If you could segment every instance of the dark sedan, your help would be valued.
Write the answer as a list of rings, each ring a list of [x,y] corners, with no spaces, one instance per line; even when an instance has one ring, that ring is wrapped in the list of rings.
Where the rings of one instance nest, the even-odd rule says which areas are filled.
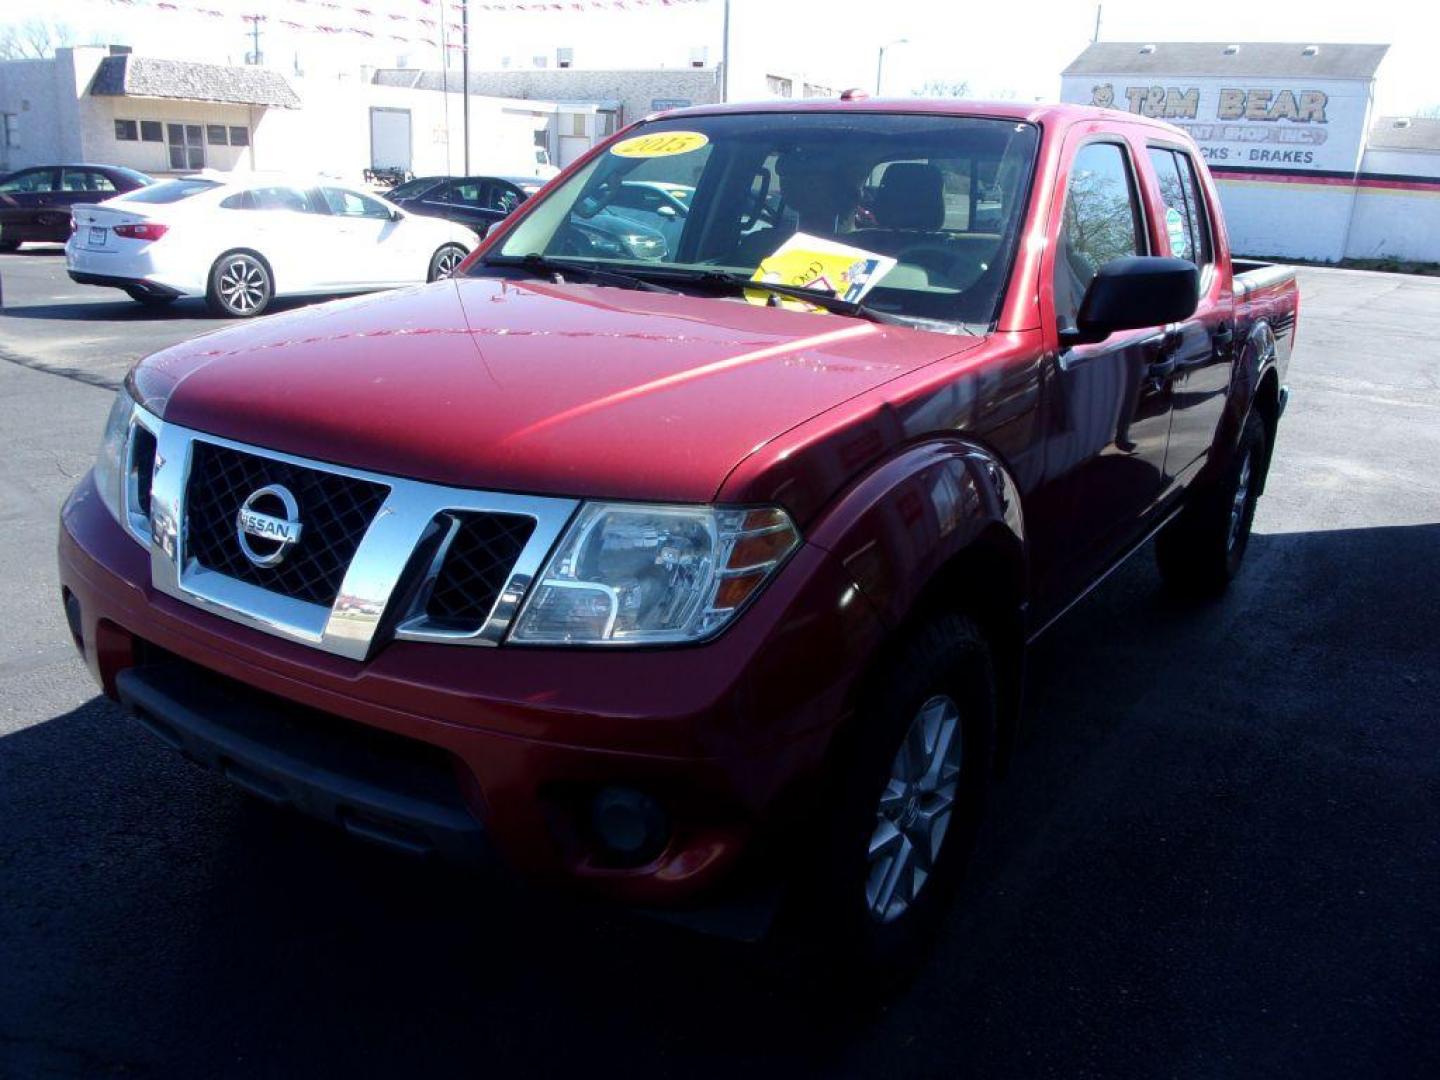
[[[413,179],[385,193],[389,200],[416,214],[440,217],[470,227],[482,238],[491,226],[504,218],[543,185],[544,181],[534,177],[498,177],[494,176],[456,177],[431,176]]]
[[[108,165],[68,164],[29,167],[11,173],[0,180],[0,251],[14,251],[24,242],[67,242],[70,230],[70,208],[77,203],[94,203],[155,183],[151,177],[131,169]]]

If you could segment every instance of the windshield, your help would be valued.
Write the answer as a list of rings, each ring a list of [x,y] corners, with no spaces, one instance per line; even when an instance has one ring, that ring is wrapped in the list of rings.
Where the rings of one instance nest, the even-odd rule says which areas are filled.
[[[684,272],[719,272],[829,292],[885,313],[920,319],[990,325],[996,316],[1023,212],[1038,136],[1035,126],[1013,121],[937,115],[816,112],[679,117],[641,125],[554,190],[511,232],[487,263],[534,255],[619,268],[672,281]]]

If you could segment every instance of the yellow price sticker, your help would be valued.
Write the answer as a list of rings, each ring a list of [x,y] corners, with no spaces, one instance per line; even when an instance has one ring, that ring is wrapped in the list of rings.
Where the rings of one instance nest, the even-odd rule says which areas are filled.
[[[623,140],[611,147],[610,153],[627,158],[651,158],[677,155],[691,152],[708,144],[708,137],[703,133],[687,131],[668,132],[637,136]]]

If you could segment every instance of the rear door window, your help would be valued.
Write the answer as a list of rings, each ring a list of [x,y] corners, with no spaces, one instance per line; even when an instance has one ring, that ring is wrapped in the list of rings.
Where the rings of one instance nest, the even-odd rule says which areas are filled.
[[[113,194],[116,190],[115,185],[105,174],[96,170],[67,168],[62,171],[62,190],[69,192],[93,192],[107,194]]]
[[[1079,149],[1072,162],[1055,261],[1055,301],[1057,317],[1063,325],[1073,326],[1084,293],[1100,268],[1115,259],[1144,253],[1142,218],[1133,171],[1125,148],[1115,143],[1090,143]]]
[[[451,204],[474,208],[482,207],[483,184],[479,181],[467,180],[458,180],[448,183],[442,200]]]
[[[1151,147],[1148,152],[1165,209],[1165,231],[1168,237],[1171,254],[1178,258],[1188,259],[1203,268],[1213,260],[1211,240],[1198,180],[1192,160],[1188,154],[1162,147]]]
[[[249,210],[286,210],[299,213],[321,213],[311,192],[287,186],[269,186],[249,189],[229,196],[220,203],[223,208]]]

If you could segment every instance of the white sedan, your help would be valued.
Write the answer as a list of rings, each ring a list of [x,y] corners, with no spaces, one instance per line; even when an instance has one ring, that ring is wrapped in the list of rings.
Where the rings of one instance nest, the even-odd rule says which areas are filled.
[[[214,313],[235,317],[257,316],[277,296],[353,293],[435,280],[450,275],[478,241],[470,229],[441,219],[413,215],[378,197],[329,180],[281,180],[273,177],[197,175],[166,181],[100,203],[75,205],[66,255],[68,275],[78,283],[120,288],[140,303],[161,305],[182,297],[205,297]]]

